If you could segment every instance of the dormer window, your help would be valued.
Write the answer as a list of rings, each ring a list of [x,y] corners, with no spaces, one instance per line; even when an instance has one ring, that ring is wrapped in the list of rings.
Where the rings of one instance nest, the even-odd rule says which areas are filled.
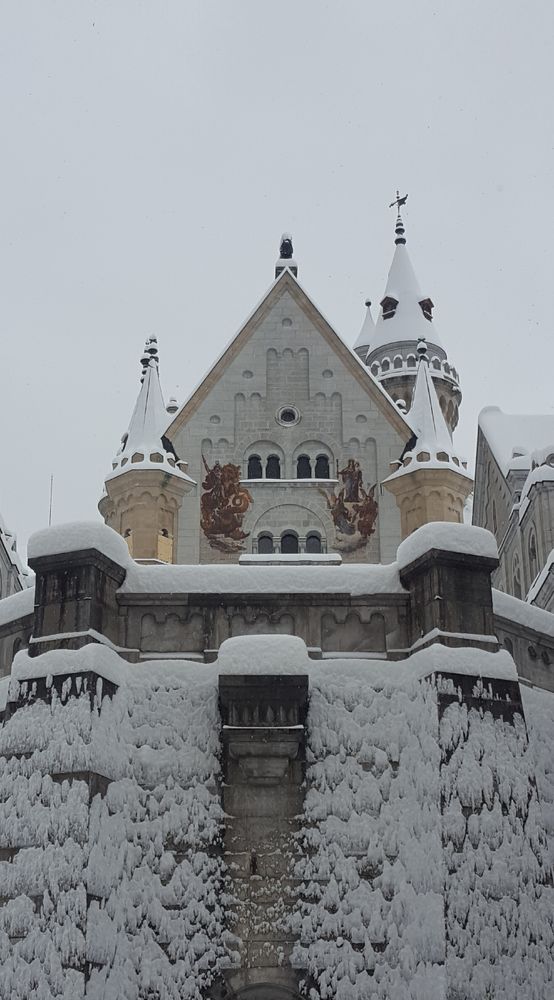
[[[386,296],[380,303],[383,311],[383,319],[392,318],[395,314],[398,304],[398,300],[390,296]]]
[[[420,301],[419,304],[422,310],[423,314],[427,320],[432,321],[432,312],[434,305],[430,298],[427,298]]]

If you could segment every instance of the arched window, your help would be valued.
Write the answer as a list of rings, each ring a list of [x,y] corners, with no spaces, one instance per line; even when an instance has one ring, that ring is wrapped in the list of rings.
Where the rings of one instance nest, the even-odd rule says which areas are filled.
[[[280,479],[280,460],[279,456],[273,454],[268,456],[266,464],[266,478],[271,479]]]
[[[312,532],[307,535],[306,542],[306,552],[311,553],[318,554],[322,552],[322,546],[321,539],[320,535],[316,532]]]
[[[286,532],[281,537],[281,553],[286,554],[294,554],[298,553],[299,549],[298,536],[291,532]]]
[[[381,368],[382,372],[388,372],[390,368],[390,359],[386,358],[382,360],[381,364]]]
[[[270,533],[261,534],[258,538],[258,554],[271,554],[274,552],[273,539]]]
[[[248,460],[247,477],[249,479],[255,479],[262,478],[262,463],[259,455],[251,455]]]
[[[415,368],[416,366],[416,359],[415,355],[411,354],[407,356],[407,367],[411,368]]]
[[[517,554],[515,554],[513,559],[512,568],[513,595],[521,600],[522,593],[521,586],[521,575],[519,561]]]
[[[330,479],[329,461],[328,456],[321,454],[316,457],[315,470],[315,479]]]
[[[297,460],[297,478],[302,479],[311,478],[312,474],[310,458],[306,455],[300,455]]]
[[[394,357],[393,362],[393,368],[396,369],[401,369],[403,364],[403,360],[401,356],[398,355]]]
[[[537,576],[537,557],[536,538],[535,531],[532,530],[529,537],[529,557],[530,575],[532,581]]]

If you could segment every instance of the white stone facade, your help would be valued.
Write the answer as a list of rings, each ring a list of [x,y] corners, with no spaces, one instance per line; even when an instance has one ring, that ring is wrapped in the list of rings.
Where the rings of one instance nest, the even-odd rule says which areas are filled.
[[[187,472],[198,484],[184,499],[179,518],[176,562],[183,563],[237,561],[241,552],[257,552],[260,535],[271,536],[275,552],[280,550],[284,533],[295,535],[301,552],[310,536],[319,538],[322,551],[340,551],[346,561],[392,562],[400,540],[400,520],[395,500],[379,487],[390,472],[390,462],[398,459],[411,434],[410,426],[368,372],[324,320],[289,272],[285,272],[188,402],[180,410],[167,432],[179,457],[188,462]],[[221,532],[212,541],[201,527],[203,483],[215,463],[238,466],[245,511],[237,534],[246,536],[230,540],[231,551],[222,550]],[[378,510],[374,530],[365,543],[357,530],[350,534],[338,532],[329,507],[346,484],[339,474],[351,459],[358,463],[361,476],[358,501],[373,487]],[[299,478],[298,458],[310,459],[312,479]],[[249,475],[249,457],[259,458],[263,479]],[[280,416],[285,408],[289,410],[288,421]],[[278,458],[279,478],[273,476]]]

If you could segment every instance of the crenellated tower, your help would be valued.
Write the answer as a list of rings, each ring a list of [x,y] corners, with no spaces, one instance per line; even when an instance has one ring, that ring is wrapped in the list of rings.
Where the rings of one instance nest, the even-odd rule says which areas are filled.
[[[398,197],[393,203],[397,208],[395,231],[395,250],[378,319],[374,325],[370,313],[369,304],[362,328],[354,349],[392,398],[403,410],[411,407],[417,372],[417,342],[423,338],[428,343],[430,371],[444,417],[452,434],[458,422],[458,412],[462,397],[457,370],[450,362],[433,320],[434,303],[429,296],[421,292],[407,249],[405,231],[401,210],[407,197]]]
[[[121,445],[112,463],[112,470],[105,479],[105,492],[99,503],[99,509],[106,523],[125,538],[131,554],[136,560],[147,561],[175,562],[178,521],[183,498],[196,484],[185,472],[186,463],[179,459],[171,442],[165,437],[164,432],[174,408],[173,401],[165,408],[159,378],[159,359],[156,337],[151,337],[147,340],[142,358],[141,386],[128,430],[122,437]]]

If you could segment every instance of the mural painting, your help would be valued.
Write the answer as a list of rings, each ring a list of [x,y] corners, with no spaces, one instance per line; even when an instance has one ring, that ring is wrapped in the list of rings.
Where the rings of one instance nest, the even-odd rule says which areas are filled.
[[[363,485],[362,471],[358,461],[351,457],[344,468],[338,471],[338,477],[342,484],[337,493],[328,489],[319,491],[324,495],[335,526],[336,540],[333,547],[339,551],[348,552],[365,547],[375,530],[375,525],[378,514],[378,505],[374,496],[376,484],[366,489]]]
[[[210,468],[202,455],[206,476],[202,483],[204,492],[201,497],[201,527],[211,547],[226,553],[232,553],[245,550],[243,543],[250,533],[242,531],[242,523],[246,512],[252,502],[252,497],[248,490],[240,483],[240,466],[229,463],[221,465],[218,461]]]

